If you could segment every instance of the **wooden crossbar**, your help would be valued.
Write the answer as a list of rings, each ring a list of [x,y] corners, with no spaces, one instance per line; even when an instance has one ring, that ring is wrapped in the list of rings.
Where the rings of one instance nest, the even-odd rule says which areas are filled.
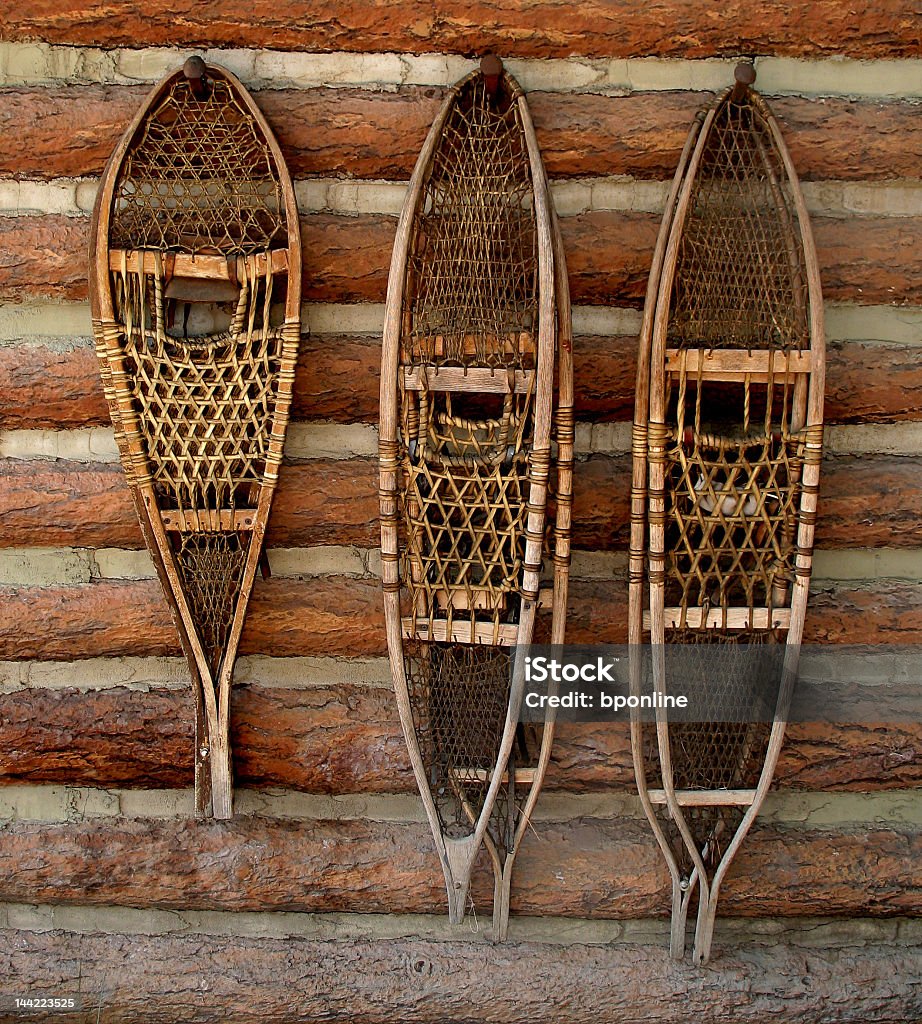
[[[470,622],[453,622],[449,630],[447,622],[442,620],[416,619],[405,617],[401,619],[403,638],[439,642],[475,643],[492,644],[498,641],[499,645],[514,646],[517,642],[519,629],[517,625],[501,625],[496,627],[491,623],[474,623],[473,630]]]
[[[675,795],[679,806],[749,806],[753,803],[756,791],[749,789],[737,790],[710,790],[706,791],[690,790],[676,790]],[[651,803],[655,805],[665,805],[667,801],[665,791],[661,789],[650,789],[648,793]]]
[[[223,532],[250,531],[254,529],[257,515],[257,509],[232,510],[228,509],[205,509],[201,510],[169,510],[161,512],[161,519],[165,530],[179,532],[219,531]]]
[[[683,363],[686,374],[691,377],[701,376],[705,380],[743,382],[747,377],[754,382],[766,382],[769,377],[778,380],[798,374],[809,374],[813,368],[813,357],[810,350],[794,351],[790,353],[731,349],[667,349],[665,360],[665,370],[674,375],[682,373]]]
[[[768,608],[747,609],[749,608],[709,609],[705,620],[704,609],[697,607],[687,608],[683,622],[683,609],[679,607],[666,607],[664,611],[665,628],[700,628],[717,629],[725,627],[729,629],[748,629],[789,628],[791,619],[790,608],[773,609],[770,614]],[[643,614],[643,629],[650,630],[650,613],[646,610]]]
[[[484,367],[426,367],[425,372],[426,388],[431,391],[468,392],[482,393],[507,394],[512,390],[516,393],[527,393],[533,386],[534,370],[519,370],[514,373],[513,387],[510,389],[510,374],[503,370]],[[404,367],[404,387],[409,391],[423,391],[423,373],[419,367]]]
[[[172,262],[172,276],[184,278],[231,281],[228,259],[224,256],[178,253],[170,254],[159,253],[164,264]],[[142,265],[146,274],[153,275],[155,270],[155,252],[151,250],[128,250],[110,249],[109,254],[109,267],[111,271],[121,271],[124,264],[129,272],[139,272]],[[288,249],[277,249],[270,252],[257,254],[255,258],[255,271],[260,276],[265,274],[268,260],[273,276],[288,271]],[[238,258],[235,269],[238,282],[244,279],[243,260]]]

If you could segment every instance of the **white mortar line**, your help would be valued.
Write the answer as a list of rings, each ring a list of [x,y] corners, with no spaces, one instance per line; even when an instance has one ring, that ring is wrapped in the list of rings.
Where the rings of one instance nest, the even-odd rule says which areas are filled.
[[[824,452],[833,455],[882,455],[917,456],[922,455],[922,422],[909,422],[882,424],[836,425],[826,427],[824,434]]]
[[[56,303],[47,300],[20,304],[0,303],[0,348],[24,343],[68,349],[80,344],[92,345],[89,307],[87,303]],[[845,341],[922,346],[922,306],[860,305],[852,303],[825,303],[827,339],[830,343]],[[318,334],[374,335],[379,337],[383,329],[384,305],[373,303],[315,303],[302,306],[302,322],[305,333]],[[641,321],[641,310],[627,307],[576,305],[573,310],[573,325],[576,335],[616,336],[638,334]]]
[[[450,925],[445,914],[434,915],[235,911],[156,910],[110,905],[91,905],[0,903],[0,931],[44,932],[51,931],[80,934],[165,936],[170,934],[257,939],[356,940],[383,941],[401,939],[470,944],[493,943],[488,918],[475,919],[465,928]],[[920,944],[918,922],[908,918],[772,918],[721,919],[722,944],[729,948],[784,945],[825,949],[874,943],[911,947]],[[628,944],[662,946],[668,937],[668,922],[658,919],[619,920],[513,916],[509,923],[509,942],[543,943],[551,946]]]
[[[95,427],[70,430],[0,430],[0,458],[57,460],[64,459],[87,463],[118,463],[118,454],[112,427]]]
[[[202,51],[206,59],[223,65],[240,77],[250,89],[313,88],[322,86],[394,89],[402,85],[449,86],[478,64],[449,53],[309,53],[247,48],[233,49],[212,48]],[[739,58],[678,59],[666,58],[508,58],[504,64],[526,90],[561,92],[574,91],[616,95],[640,91],[681,90],[723,90],[733,83],[733,70]],[[44,43],[7,42],[0,44],[0,85],[121,84],[153,83],[182,65],[191,48],[148,47],[140,49],[56,46]],[[816,59],[757,57],[758,87],[763,93],[886,98],[922,95],[922,61],[910,59],[855,60],[837,57]]]
[[[94,427],[69,430],[0,430],[0,458],[68,460],[87,463],[118,463],[118,454],[112,427]],[[331,458],[335,459],[370,458],[377,455],[377,428],[367,424],[340,424],[320,422],[296,422],[289,425],[285,448],[286,456],[293,459]]]
[[[0,693],[32,689],[54,690],[75,689],[87,692],[117,688],[139,691],[180,689],[187,690],[190,684],[187,664],[183,658],[151,657],[106,657],[69,661],[0,661]],[[389,663],[386,658],[310,657],[272,657],[261,655],[240,656],[235,664],[234,686],[253,686],[265,689],[311,689],[342,684],[374,688],[391,688],[392,682]]]
[[[52,785],[13,785],[0,788],[0,820],[60,823],[104,819],[181,819],[194,816],[193,789],[157,790],[108,789]],[[922,826],[922,804],[915,789],[866,793],[805,793],[794,791],[772,791],[760,813],[760,821],[777,825],[829,829],[882,823],[896,828]],[[425,812],[416,793],[326,795],[279,789],[259,790],[240,788],[235,791],[235,815],[304,821],[337,821],[358,820],[404,824],[421,824],[426,821]],[[627,790],[592,794],[545,792],[535,811],[534,822],[559,823],[576,819],[617,820],[626,818],[641,821],[644,816],[638,796]]]
[[[118,455],[113,432],[109,426],[66,430],[29,429],[0,431],[0,458],[23,460],[64,460],[92,464],[118,462]],[[377,457],[377,428],[369,424],[344,424],[308,421],[291,423],[284,452],[288,458],[299,460],[373,458]],[[834,425],[826,427],[824,444],[826,455],[873,455],[922,456],[922,422],[907,421],[895,423],[872,423],[860,425]],[[631,422],[577,423],[575,448],[578,455],[623,455],[631,450]]]
[[[915,346],[922,346],[922,307],[916,306],[858,305],[850,303],[827,303],[825,307],[827,342],[831,343],[852,341]]]
[[[63,586],[89,583],[94,577],[94,552],[85,548],[59,547],[25,547],[21,548],[0,548],[0,587],[30,587]],[[144,552],[149,564],[150,557]]]
[[[51,302],[38,300],[24,303],[0,303],[0,339],[6,341],[32,337],[44,337],[61,338],[75,336],[89,338],[92,334],[91,318],[89,304],[85,302]]]
[[[0,587],[57,587],[88,584],[96,580],[140,580],[157,578],[148,550],[113,549],[15,547],[0,550]],[[812,576],[815,582],[866,582],[884,579],[922,582],[922,549],[873,548],[817,549]],[[282,578],[344,577],[371,580],[380,579],[380,554],[379,549],[329,545],[267,550],[273,575]],[[610,580],[623,578],[627,568],[627,554],[625,550],[605,551],[576,550],[572,553],[571,580]],[[551,584],[548,566],[544,583]],[[0,670],[0,689],[3,684],[3,674]]]
[[[819,548],[815,550],[812,576],[814,583],[837,582],[853,582],[866,583],[885,579],[922,583],[922,548],[861,548],[833,549]],[[626,549],[608,551],[572,550],[570,575],[573,580],[603,580],[624,579],[628,564],[628,555]]]
[[[16,547],[0,549],[0,587],[45,587],[87,584],[95,580],[131,580],[154,579],[156,575],[148,550],[107,548],[99,549],[64,547]],[[817,549],[812,577],[816,581],[868,581],[881,579],[922,581],[922,550],[889,548],[851,548],[847,549]],[[297,548],[268,548],[267,553],[273,576],[281,578],[315,578],[332,576],[376,580],[380,577],[380,553],[377,547],[322,545]],[[609,580],[622,577],[627,569],[627,554],[625,550],[605,551],[573,550],[571,565],[571,580]]]
[[[360,578],[378,578],[380,574],[380,554],[378,550],[345,545],[318,545],[298,548],[267,548],[266,552],[273,577],[304,578],[333,575]],[[83,551],[89,560],[87,579],[75,579],[71,582],[88,582],[92,579],[153,579],[156,573],[148,551],[112,548],[94,550],[59,548],[57,556],[65,567]],[[28,561],[30,549],[13,549],[0,549],[0,585],[17,585],[12,576],[19,576],[19,585],[29,585],[29,574],[33,567]],[[45,585],[38,579],[33,579],[33,585]],[[37,576],[41,569],[40,564],[34,568]],[[31,549],[38,550],[45,554],[47,549]]]
[[[0,662],[0,693],[72,689],[85,693],[120,688],[141,692],[168,690],[187,690],[190,682],[187,665],[183,658],[120,656],[61,661],[28,660]],[[241,656],[235,665],[234,686],[267,689],[307,690],[342,686],[391,690],[392,680],[389,661],[383,657],[272,657],[264,655]],[[801,667],[804,678],[835,678],[824,673],[832,672],[866,686],[887,686],[913,679],[899,647],[893,651],[896,661],[867,653],[838,652],[827,646],[809,645],[802,652]],[[623,583],[624,571],[615,569],[607,578],[615,577],[614,586]],[[869,549],[853,553],[871,560],[875,553]],[[829,668],[832,655],[842,660],[840,668]],[[826,590],[830,581],[817,577],[816,583]],[[839,574],[839,582],[855,582],[847,578]],[[873,581],[863,579],[857,582],[873,585]],[[848,556],[849,552],[830,553]]]
[[[315,303],[303,305],[301,310],[302,330],[314,334],[372,334],[380,336],[383,330],[385,307],[384,303]]]
[[[883,182],[815,181],[802,184],[810,214],[833,218],[852,218],[858,215],[897,218],[922,216],[922,182],[918,179],[896,179]],[[551,189],[558,216],[565,218],[591,212],[635,212],[662,213],[670,181],[646,180],[623,175],[552,181]],[[347,216],[370,215],[399,216],[408,184],[403,181],[325,178],[299,180],[294,184],[301,214],[324,213]],[[63,178],[44,180],[0,178],[0,215],[23,217],[54,215],[85,217],[92,211],[99,179]]]
[[[572,309],[572,327],[575,335],[616,336],[639,335],[642,321],[642,311],[636,308],[608,306],[587,306],[575,305]]]
[[[89,303],[85,302],[54,302],[41,300],[27,303],[0,303],[0,345],[23,338],[69,339],[74,337],[91,338],[92,332]],[[303,333],[324,334],[382,334],[385,307],[383,303],[311,303],[303,305],[301,311]]]
[[[841,549],[819,549],[814,552],[813,580],[818,583],[823,581],[842,582],[863,582],[884,579],[922,582],[922,550],[889,548]]]

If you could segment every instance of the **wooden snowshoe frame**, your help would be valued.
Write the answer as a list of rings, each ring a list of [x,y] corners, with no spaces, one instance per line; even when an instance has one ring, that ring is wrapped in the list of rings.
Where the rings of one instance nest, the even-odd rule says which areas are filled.
[[[650,644],[653,690],[668,693],[665,644],[709,644],[708,656],[724,670],[693,681],[728,708],[746,698],[747,686],[734,675],[733,655],[759,644],[784,644],[772,720],[745,722],[738,715],[728,722],[671,722],[667,710],[658,707],[655,724],[632,718],[632,752],[640,798],[672,876],[672,955],[683,957],[688,906],[697,891],[698,911],[693,959],[703,964],[709,957],[720,886],[769,789],[781,747],[802,637],[811,569],[822,446],[825,349],[820,278],[808,215],[798,180],[774,117],[750,86],[755,76],[751,65],[739,65],[736,85],[695,121],[683,151],[668,200],[653,259],[641,332],[634,420],[629,615],[632,688],[642,691],[643,643]]]
[[[194,57],[153,89],[107,163],[94,211],[90,244],[90,293],[97,352],[119,451],[142,529],[191,670],[196,707],[195,782],[196,813],[225,819],[232,814],[232,772],[229,739],[230,692],[238,646],[258,565],[284,445],[300,335],[301,250],[298,215],[291,179],[271,130],[242,84],[229,72]],[[225,318],[224,327],[189,338],[187,321],[192,310]]]
[[[388,644],[401,724],[445,876],[451,922],[463,920],[474,860],[485,844],[494,870],[494,939],[506,937],[512,866],[539,793],[550,756],[554,722],[550,714],[529,751],[525,726],[517,724],[524,683],[521,646],[532,642],[546,532],[548,490],[554,488],[552,643],[563,643],[568,577],[574,428],[570,309],[565,261],[526,98],[496,58],[489,58],[450,91],[424,143],[400,218],[390,272],[383,343],[380,412],[380,487],[383,583]],[[559,379],[557,409],[553,406],[555,363]],[[552,461],[551,442],[556,433],[557,457]]]

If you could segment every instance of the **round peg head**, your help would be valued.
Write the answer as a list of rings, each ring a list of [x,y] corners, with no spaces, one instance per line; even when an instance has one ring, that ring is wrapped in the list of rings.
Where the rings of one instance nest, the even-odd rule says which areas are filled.
[[[488,78],[496,78],[502,73],[503,67],[501,60],[493,54],[487,54],[481,60],[480,65],[480,69],[483,75]]]
[[[200,80],[204,78],[206,73],[206,64],[202,57],[196,55],[188,58],[183,65],[184,76],[191,80]]]
[[[750,62],[746,61],[738,64],[735,69],[734,76],[737,83],[742,86],[750,86],[756,81],[756,71],[754,65]]]
[[[196,55],[187,59],[183,66],[183,72],[188,81],[192,94],[200,100],[206,98],[207,93],[206,80],[206,65],[202,57]]]
[[[748,90],[755,80],[756,76],[756,72],[752,63],[748,61],[744,61],[737,65],[734,72],[735,82],[731,94],[731,100],[736,103],[741,104],[745,103],[747,98]]]

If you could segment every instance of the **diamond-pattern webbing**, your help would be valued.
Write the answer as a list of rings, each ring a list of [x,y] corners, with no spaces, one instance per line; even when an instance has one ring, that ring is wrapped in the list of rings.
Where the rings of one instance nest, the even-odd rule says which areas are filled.
[[[537,245],[528,154],[518,106],[507,94],[491,100],[479,75],[461,88],[448,120],[424,186],[410,248],[405,314],[411,325],[402,340],[404,363],[438,365],[525,366],[533,359],[524,339],[537,333]]]
[[[276,162],[259,124],[235,97],[229,82],[209,78],[206,98],[195,97],[186,78],[178,75],[159,104],[142,123],[126,154],[113,199],[110,244],[113,248],[192,252],[217,252],[229,257],[287,245],[284,207]]]
[[[197,510],[250,506],[264,476],[282,369],[285,329],[265,325],[267,289],[271,297],[271,279],[244,281],[230,330],[203,338],[174,337],[165,330],[162,289],[150,274],[113,273],[128,386],[138,413],[138,429],[143,439],[146,470],[161,497],[161,507]]]
[[[183,590],[204,652],[211,669],[213,677],[217,675],[226,647],[236,608],[247,550],[248,535],[244,541],[237,533],[204,532],[173,535],[174,558],[183,586]]]
[[[781,350],[806,348],[809,344],[806,282],[801,245],[790,187],[778,149],[769,130],[762,105],[753,98],[740,104],[728,99],[718,108],[704,147],[681,240],[675,273],[668,336],[670,348],[775,348]]]
[[[741,439],[704,435],[696,438],[692,435],[686,443],[675,443],[666,454],[666,606],[727,608],[784,606],[788,601],[788,591],[793,574],[803,452],[802,440],[752,436]]]

